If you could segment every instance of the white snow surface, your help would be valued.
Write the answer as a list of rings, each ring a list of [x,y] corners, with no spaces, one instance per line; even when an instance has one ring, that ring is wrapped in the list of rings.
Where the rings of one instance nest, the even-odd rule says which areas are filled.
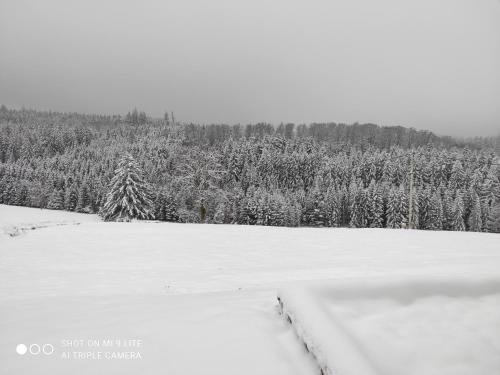
[[[500,373],[500,278],[480,281],[454,281],[438,278],[422,280],[408,279],[368,280],[364,282],[308,283],[295,286],[288,286],[279,292],[283,313],[292,323],[298,335],[315,357],[325,374],[362,375],[373,375],[377,374],[392,375],[404,374],[413,375],[463,375],[472,374],[483,375]]]
[[[59,211],[58,210],[38,209],[14,206],[0,205],[0,236],[5,235],[13,237],[21,235],[29,231],[53,226],[78,225],[84,222],[98,222],[97,215],[85,215],[76,213]]]
[[[276,294],[278,289],[312,281],[327,285],[354,285],[358,288],[378,279],[389,285],[413,279],[434,280],[431,285],[441,285],[443,280],[461,281],[465,284],[495,279],[500,273],[500,236],[494,234],[441,232],[378,229],[280,228],[222,225],[204,225],[149,222],[117,223],[101,223],[96,216],[0,205],[0,307],[0,374],[26,374],[39,373],[62,374],[159,374],[318,374],[318,369],[289,326],[277,314]],[[395,325],[394,332],[404,330],[404,319],[397,319],[398,311],[408,306],[399,300],[390,299],[380,305],[380,322],[376,321],[371,308],[364,316],[356,304],[324,304],[327,314],[342,315],[340,320],[329,318],[329,323],[343,321],[347,330],[368,347],[375,336],[385,332],[378,328],[387,315]],[[68,349],[62,340],[71,339],[142,339],[141,360],[113,359],[61,359],[64,351],[95,352],[95,348]],[[487,310],[496,307],[494,294],[447,301],[452,318],[469,309]],[[56,349],[52,356],[17,355],[15,348],[19,343],[52,343]],[[404,314],[417,316],[438,315],[424,298]],[[376,350],[362,354],[362,361],[379,371]],[[468,317],[467,324],[474,331],[474,322],[481,313],[476,312]],[[38,229],[22,229],[19,236],[9,234],[13,227]],[[416,370],[423,369],[416,359],[410,363]],[[401,348],[401,356],[407,355],[412,348]],[[494,332],[493,320],[484,322]],[[399,370],[396,362],[389,370]]]

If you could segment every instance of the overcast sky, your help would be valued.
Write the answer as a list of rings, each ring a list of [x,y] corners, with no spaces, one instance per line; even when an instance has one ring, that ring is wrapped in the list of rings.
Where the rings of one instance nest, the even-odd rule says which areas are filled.
[[[8,106],[99,113],[125,113],[135,107],[155,116],[161,116],[166,109],[173,110],[179,120],[203,123],[294,122],[371,122],[383,125],[405,125],[451,135],[487,135],[500,133],[500,1],[496,0],[245,0],[80,0],[0,0],[0,102]]]

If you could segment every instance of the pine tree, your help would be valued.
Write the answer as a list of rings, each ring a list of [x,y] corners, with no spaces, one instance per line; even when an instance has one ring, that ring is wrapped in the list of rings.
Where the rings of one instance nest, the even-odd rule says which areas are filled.
[[[76,208],[78,204],[78,195],[76,191],[73,187],[71,187],[67,190],[65,200],[65,209],[69,211],[74,211]]]
[[[268,196],[267,192],[263,189],[258,189],[255,193],[254,197],[255,197],[257,204],[257,218],[256,225],[268,225],[270,209],[268,202]]]
[[[164,205],[164,220],[170,222],[179,222],[180,218],[179,219],[178,206],[175,199],[172,195],[168,194],[165,198]]]
[[[482,227],[483,227],[482,223],[481,204],[478,194],[471,188],[470,194],[471,202],[471,208],[469,217],[468,222],[470,232],[471,231],[479,232],[482,231]]]
[[[12,179],[7,176],[6,176],[1,180],[3,180],[2,184],[3,186],[0,198],[0,203],[9,204],[14,204],[15,200],[16,192]]]
[[[384,201],[382,189],[376,186],[372,192],[371,201],[371,208],[370,227],[375,228],[382,228],[384,225]]]
[[[7,199],[6,198],[4,199],[5,195],[6,197],[7,184],[6,179],[5,177],[0,179],[0,204],[5,203],[7,203]]]
[[[465,231],[465,224],[463,219],[463,215],[464,209],[463,200],[460,194],[457,194],[457,195],[453,203],[453,211],[452,222],[452,230],[457,231]]]
[[[23,183],[17,190],[15,194],[14,202],[12,202],[16,205],[23,206],[29,205],[29,199],[28,188],[26,184],[27,183]]]
[[[367,227],[367,219],[368,219],[366,210],[367,206],[367,195],[364,188],[359,188],[354,192],[351,213],[350,227],[357,228],[362,228]]]
[[[451,175],[449,183],[450,188],[454,190],[463,188],[464,186],[465,174],[462,164],[458,159],[453,165],[451,172]]]
[[[382,217],[384,213],[379,210],[383,209],[383,204],[381,207],[380,203],[384,204],[382,198],[379,193],[378,187],[373,179],[372,179],[366,192],[366,207],[367,225],[370,227],[381,227]]]
[[[424,229],[433,230],[443,230],[443,208],[442,201],[441,197],[438,192],[434,192],[431,197],[429,203],[427,210],[425,226]]]
[[[328,226],[337,227],[341,225],[341,202],[340,195],[333,185],[329,185],[325,199],[326,212],[327,218],[326,216]]]
[[[318,186],[314,186],[316,187],[306,196],[305,205],[305,212],[303,218],[303,224],[311,226],[325,226],[327,221],[326,215],[327,217],[325,202],[322,194]]]
[[[254,225],[257,223],[257,219],[258,213],[257,215],[258,208],[257,203],[252,194],[249,196],[245,197],[242,211],[241,220],[240,224]]]
[[[408,222],[408,204],[409,200],[408,199],[408,195],[406,194],[404,185],[400,185],[399,190],[399,201],[400,207],[401,223],[400,227],[403,228],[407,228]]]
[[[105,221],[128,221],[132,219],[154,219],[154,206],[151,197],[152,195],[149,186],[143,178],[143,174],[138,165],[130,154],[126,154],[120,160],[114,176],[111,181],[109,191],[106,202],[102,210],[101,215]]]
[[[402,184],[399,188],[392,188],[389,197],[387,205],[387,228],[405,228],[407,220],[407,201],[405,192]]]
[[[395,188],[391,188],[390,193],[389,191],[387,206],[386,210],[387,224],[387,228],[400,228],[400,213],[399,209],[400,209],[399,201],[398,192]]]
[[[418,195],[419,207],[419,229],[429,229],[429,218],[430,214],[431,198],[432,194],[430,188],[426,188],[421,190]]]
[[[285,209],[286,203],[283,197],[280,193],[275,193],[270,195],[268,203],[270,212],[268,218],[268,225],[275,226],[282,226],[286,225],[286,211]]]
[[[419,220],[420,216],[420,211],[419,198],[418,200],[419,193],[414,190],[411,194],[413,195],[408,197],[412,200],[412,209],[411,218],[407,218],[412,221],[411,222],[411,226],[412,225],[410,229],[418,229],[420,228],[420,224]]]
[[[454,224],[455,213],[454,210],[454,202],[449,193],[448,190],[445,190],[442,200],[443,214],[443,229],[446,230],[453,230]]]
[[[295,194],[291,194],[287,197],[284,215],[284,225],[291,227],[296,227],[300,225],[302,211],[301,206],[298,202],[297,198]]]
[[[499,202],[494,205],[490,211],[489,216],[487,222],[487,228],[488,232],[495,233],[500,233],[500,202]]]
[[[154,201],[154,216],[156,220],[165,221],[166,216],[165,207],[166,198],[165,193],[164,191],[161,191],[156,194]]]
[[[47,205],[48,210],[49,209],[58,210],[63,210],[64,208],[64,192],[61,190],[58,189],[54,190],[51,196]]]
[[[213,223],[218,224],[224,224],[226,219],[226,210],[227,212],[226,204],[223,202],[222,202],[218,204],[215,211],[213,219]]]
[[[90,198],[89,189],[87,183],[83,183],[79,190],[78,199],[76,209],[77,212],[91,213],[90,203],[91,205]]]

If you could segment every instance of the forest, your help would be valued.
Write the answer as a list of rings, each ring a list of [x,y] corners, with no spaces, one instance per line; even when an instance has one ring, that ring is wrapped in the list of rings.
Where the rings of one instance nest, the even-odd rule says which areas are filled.
[[[172,112],[157,120],[135,110],[125,115],[110,116],[9,109],[1,105],[0,112],[0,203],[5,204],[100,214],[106,221],[139,218],[175,222],[285,226],[397,228],[490,232],[500,232],[500,182],[499,137],[466,139],[439,136],[429,132],[400,126],[384,127],[373,124],[345,124],[327,123],[299,124],[199,125],[178,122]],[[130,184],[134,209],[123,215],[119,202],[123,184]]]

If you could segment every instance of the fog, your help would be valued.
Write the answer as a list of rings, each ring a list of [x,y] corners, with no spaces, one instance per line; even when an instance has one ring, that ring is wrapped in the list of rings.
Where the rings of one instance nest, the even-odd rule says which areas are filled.
[[[500,133],[500,2],[496,0],[341,0],[337,1],[247,0],[144,0],[140,1],[0,0],[0,102],[8,106],[94,113],[125,113],[135,107],[154,116],[161,116],[165,110],[173,111],[180,121],[204,123],[293,122],[370,122],[382,125],[403,125],[453,135],[487,135]]]

